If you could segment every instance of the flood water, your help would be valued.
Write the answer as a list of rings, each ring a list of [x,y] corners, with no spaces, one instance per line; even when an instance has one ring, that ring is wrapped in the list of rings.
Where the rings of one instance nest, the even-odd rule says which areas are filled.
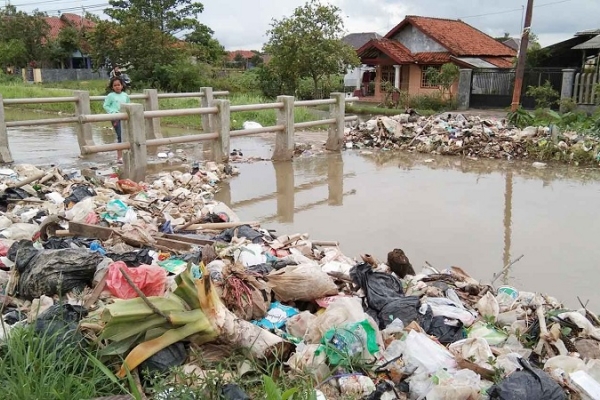
[[[218,197],[232,207],[243,220],[258,220],[265,227],[283,234],[302,232],[317,240],[338,240],[344,253],[352,257],[368,252],[384,262],[387,252],[395,248],[403,249],[417,270],[427,262],[439,269],[459,265],[476,278],[489,282],[510,261],[524,255],[497,284],[504,280],[522,290],[544,292],[556,297],[570,307],[579,307],[578,296],[593,309],[600,310],[600,292],[596,286],[600,273],[600,225],[594,205],[600,194],[600,170],[560,166],[534,170],[529,164],[489,160],[475,160],[402,153],[358,151],[346,151],[341,154],[318,154],[299,157],[292,163],[253,162],[236,164],[242,173],[223,185]],[[10,146],[15,162],[76,167],[113,161],[114,154],[99,154],[80,161],[76,137],[72,126],[36,127],[9,131]],[[242,149],[245,156],[270,157],[272,140],[245,137],[232,139],[232,147]],[[94,139],[97,143],[109,143],[115,140],[111,129],[95,128]],[[190,146],[179,145],[169,149],[183,148],[189,161],[200,158],[202,145]],[[186,134],[188,130],[162,129],[165,136]]]

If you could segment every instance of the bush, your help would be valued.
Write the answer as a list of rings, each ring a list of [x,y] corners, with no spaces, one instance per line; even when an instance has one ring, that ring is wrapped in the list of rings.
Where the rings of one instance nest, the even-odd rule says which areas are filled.
[[[22,82],[23,80],[21,76],[17,75],[10,75],[3,72],[0,72],[0,83],[13,83]]]
[[[260,83],[257,69],[253,69],[242,72],[220,71],[216,73],[210,85],[211,86],[218,90],[226,90],[237,93],[255,93],[260,92]]]
[[[556,103],[560,96],[558,92],[554,90],[550,82],[548,80],[541,86],[529,86],[525,95],[533,97],[536,103],[536,107],[541,108],[549,108]]]
[[[455,108],[453,101],[446,98],[440,92],[436,92],[428,95],[418,95],[410,96],[409,100],[409,104],[411,108],[426,110],[441,111]]]
[[[131,74],[133,81],[136,82],[140,81],[139,87],[147,86],[152,87],[168,92],[185,92],[198,91],[201,86],[209,86],[212,73],[210,66],[189,61],[180,61],[173,64],[167,65],[156,65],[152,73],[152,77],[150,82],[145,82],[137,76],[134,69]]]

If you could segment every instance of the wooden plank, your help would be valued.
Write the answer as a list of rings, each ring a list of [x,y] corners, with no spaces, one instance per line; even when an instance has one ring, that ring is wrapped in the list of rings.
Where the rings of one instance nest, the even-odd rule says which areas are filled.
[[[215,240],[206,239],[202,239],[191,237],[185,235],[169,234],[161,234],[154,237],[156,238],[163,237],[161,238],[176,240],[176,241],[189,243],[197,245],[210,245],[214,244]]]
[[[92,293],[85,303],[84,306],[87,310],[94,306],[99,297],[104,289],[105,288],[108,275],[108,269],[107,269],[103,271],[102,277],[99,282],[94,289]]]
[[[186,252],[191,251],[192,249],[192,244],[186,242],[170,239],[157,237],[153,237],[158,245],[175,250]]]
[[[260,223],[257,221],[249,221],[243,222],[231,222],[215,223],[193,224],[187,227],[180,229],[185,231],[206,230],[223,230],[240,226],[245,225],[254,226],[258,226]]]
[[[69,232],[74,236],[80,236],[88,238],[93,238],[101,240],[108,240],[113,234],[117,235],[112,228],[104,227],[96,225],[92,225],[88,224],[71,221],[69,221]]]

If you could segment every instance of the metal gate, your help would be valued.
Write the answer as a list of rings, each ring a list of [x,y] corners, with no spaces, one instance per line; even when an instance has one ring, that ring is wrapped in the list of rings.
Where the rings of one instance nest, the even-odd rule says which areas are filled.
[[[483,69],[475,69],[472,74],[470,105],[473,108],[506,108],[511,106],[515,79],[515,70]],[[534,98],[526,95],[527,90],[531,86],[540,86],[544,85],[546,81],[550,82],[551,86],[560,95],[562,87],[562,69],[532,69],[525,71],[520,102],[524,109],[534,109],[536,106]],[[558,103],[552,107],[558,109]]]

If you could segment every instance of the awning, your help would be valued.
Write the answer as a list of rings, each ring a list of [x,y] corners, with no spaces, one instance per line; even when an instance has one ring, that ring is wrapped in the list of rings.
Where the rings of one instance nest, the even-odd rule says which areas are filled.
[[[497,66],[482,59],[483,58],[471,57],[451,57],[455,60],[461,63],[466,64],[474,68],[498,68]]]
[[[587,41],[573,47],[571,48],[574,50],[579,50],[596,49],[600,49],[600,34]]]

